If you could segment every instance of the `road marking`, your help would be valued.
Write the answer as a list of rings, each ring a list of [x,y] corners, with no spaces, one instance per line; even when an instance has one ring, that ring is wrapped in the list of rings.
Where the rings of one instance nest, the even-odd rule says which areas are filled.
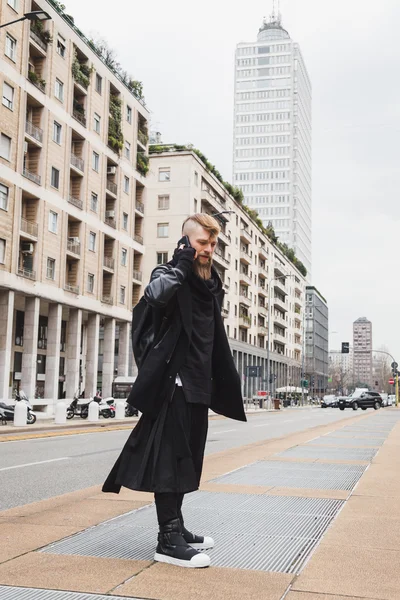
[[[259,427],[263,427],[271,425],[269,424],[271,423],[266,423],[264,424],[255,425],[252,427],[256,428]]]
[[[2,468],[1,467],[0,471],[5,471],[20,468],[32,466],[42,464],[60,461],[67,460],[70,458],[68,457],[61,457],[63,458],[50,459],[48,460],[29,463]]]
[[[236,429],[233,429],[229,430],[224,430],[214,431],[210,430],[210,433],[214,434],[223,433],[233,432],[237,431]]]

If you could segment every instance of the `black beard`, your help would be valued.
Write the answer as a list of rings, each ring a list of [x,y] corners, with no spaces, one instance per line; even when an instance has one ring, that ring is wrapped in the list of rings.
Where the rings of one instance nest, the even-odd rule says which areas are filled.
[[[212,263],[212,259],[210,258],[206,264],[202,264],[199,259],[201,257],[199,257],[194,260],[193,265],[193,270],[197,276],[198,275],[201,278],[205,280],[211,279],[212,274],[211,271]]]

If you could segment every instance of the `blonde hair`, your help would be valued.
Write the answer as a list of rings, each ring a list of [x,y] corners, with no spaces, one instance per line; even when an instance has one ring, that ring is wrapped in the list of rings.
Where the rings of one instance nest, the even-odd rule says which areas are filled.
[[[197,213],[190,216],[183,222],[182,231],[184,234],[187,230],[193,224],[199,225],[209,232],[212,237],[217,237],[221,230],[221,228],[217,220],[212,216],[205,213]]]

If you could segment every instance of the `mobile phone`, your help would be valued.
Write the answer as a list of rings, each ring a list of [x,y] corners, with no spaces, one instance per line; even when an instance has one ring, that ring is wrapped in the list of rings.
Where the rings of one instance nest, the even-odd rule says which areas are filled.
[[[189,238],[187,235],[185,235],[178,241],[177,246],[178,248],[183,244],[185,248],[190,248],[191,246]]]

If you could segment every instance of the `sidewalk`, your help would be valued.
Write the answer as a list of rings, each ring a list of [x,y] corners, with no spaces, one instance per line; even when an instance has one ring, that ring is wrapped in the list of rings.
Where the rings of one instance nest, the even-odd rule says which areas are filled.
[[[119,496],[101,494],[98,486],[41,502],[0,512],[2,543],[0,547],[0,600],[18,599],[24,590],[23,600],[82,600],[78,594],[66,595],[63,591],[101,595],[90,598],[123,598],[161,600],[207,600],[211,597],[222,600],[398,600],[400,596],[400,518],[395,507],[400,495],[399,467],[400,429],[400,411],[387,409],[355,416],[343,422],[316,427],[306,431],[233,449],[205,457],[202,490],[187,496],[184,507],[186,524],[215,539],[216,547],[210,552],[213,567],[203,570],[182,569],[152,562],[156,532],[152,495],[124,490]]]

